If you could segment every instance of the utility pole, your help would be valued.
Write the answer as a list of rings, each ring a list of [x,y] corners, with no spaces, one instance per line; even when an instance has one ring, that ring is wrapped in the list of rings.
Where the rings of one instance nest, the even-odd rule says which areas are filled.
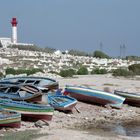
[[[126,48],[125,44],[123,44],[122,48],[123,46],[123,58],[125,58]]]
[[[103,44],[104,43],[100,42],[99,47],[100,47],[100,51],[103,51]]]
[[[122,58],[122,45],[120,45],[120,58]]]

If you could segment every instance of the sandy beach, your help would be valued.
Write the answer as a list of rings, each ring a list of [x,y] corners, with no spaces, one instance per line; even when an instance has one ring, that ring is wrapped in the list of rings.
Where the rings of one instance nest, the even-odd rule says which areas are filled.
[[[39,133],[42,134],[47,133],[47,135],[36,139],[37,140],[74,140],[72,139],[79,140],[120,140],[124,139],[131,140],[136,140],[140,139],[140,135],[136,135],[133,132],[132,128],[134,128],[139,134],[140,130],[140,108],[138,107],[130,106],[124,103],[121,109],[115,109],[108,106],[104,107],[105,106],[94,105],[78,102],[76,106],[76,107],[79,111],[78,113],[76,109],[75,110],[74,108],[72,113],[65,113],[57,111],[54,112],[53,120],[46,125],[42,124],[41,123],[41,127],[36,127],[34,123],[22,122],[22,127],[17,131],[23,131],[27,129],[35,129],[39,130]],[[139,83],[140,83],[139,79],[133,78],[129,79],[125,78],[117,78],[113,77],[110,75],[91,75],[89,76],[80,76],[73,78],[61,78],[57,79],[59,83],[61,88],[64,88],[66,84],[67,85],[83,85],[91,87],[97,89],[103,90],[107,88],[112,92],[116,89],[120,88],[123,89],[131,90],[140,91],[140,88]],[[137,125],[139,126],[134,126]]]

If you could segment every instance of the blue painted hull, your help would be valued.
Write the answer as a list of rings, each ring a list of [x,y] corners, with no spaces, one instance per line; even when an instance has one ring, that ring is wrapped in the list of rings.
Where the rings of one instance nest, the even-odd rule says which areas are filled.
[[[45,77],[37,77],[31,76],[33,77],[29,76],[24,76],[26,77],[17,77],[5,78],[0,81],[1,82],[10,83],[15,84],[13,83],[18,84],[26,84],[35,85],[35,86],[47,88],[52,89],[58,89],[59,85],[57,81],[53,79]]]
[[[40,90],[36,87],[32,85],[22,85],[6,84],[6,83],[4,84],[0,83],[0,98],[6,98],[15,100],[20,101],[35,101],[33,102],[37,101],[41,101],[42,97],[42,93],[41,90]]]
[[[22,101],[15,101],[8,99],[1,99],[0,97],[0,108],[3,108],[7,110],[11,110],[21,113],[22,117],[22,119],[27,120],[33,121],[42,120],[46,120],[50,121],[52,118],[54,110],[54,108],[49,105],[45,105],[37,104],[29,103]]]
[[[102,91],[93,89],[92,88],[88,88],[79,86],[73,86],[67,85],[65,88],[65,92],[69,94],[71,94],[69,95],[77,99],[78,100],[86,102],[99,104],[104,105],[108,104],[112,106],[113,107],[120,108],[122,105],[125,99],[124,97],[121,97],[117,95],[114,95],[114,94]]]
[[[74,108],[77,103],[77,100],[71,97],[62,95],[50,95],[52,94],[48,95],[48,100],[49,104],[55,108],[55,109],[63,111],[70,111]]]

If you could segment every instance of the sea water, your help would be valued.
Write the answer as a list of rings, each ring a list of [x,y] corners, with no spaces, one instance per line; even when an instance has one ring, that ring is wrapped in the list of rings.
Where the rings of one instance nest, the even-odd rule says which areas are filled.
[[[99,132],[103,132],[107,134],[105,135],[110,134],[112,134],[125,136],[140,137],[140,122],[132,122],[127,124],[123,124],[119,123],[120,124],[114,124],[102,125],[95,128],[96,127],[91,128],[90,126],[90,129],[88,131],[91,133],[95,134],[95,132],[98,136],[98,132],[97,134],[98,131],[100,136],[101,133]]]

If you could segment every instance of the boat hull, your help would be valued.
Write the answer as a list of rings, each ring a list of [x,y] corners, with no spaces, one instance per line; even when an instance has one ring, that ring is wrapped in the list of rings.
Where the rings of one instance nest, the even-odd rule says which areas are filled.
[[[22,120],[29,121],[33,121],[44,120],[51,121],[52,120],[52,116],[54,115],[49,114],[51,115],[43,115],[37,114],[39,115],[33,114],[22,114]]]
[[[80,101],[96,104],[106,105],[108,104],[112,106],[113,107],[120,108],[122,105],[125,99],[126,98],[121,97],[117,95],[115,95],[111,93],[106,92],[93,89],[84,87],[76,86],[66,86],[65,91],[67,93],[72,97],[75,98]]]
[[[26,77],[17,77],[5,78],[0,81],[3,82],[10,82],[14,84],[14,83],[17,84],[26,84],[35,85],[35,86],[47,88],[51,90],[52,89],[58,89],[59,87],[59,83],[55,80],[50,78],[44,77],[36,77],[32,76],[34,77],[28,76],[24,76]]]
[[[42,100],[42,94],[41,90],[36,87],[32,85],[21,85],[7,84],[3,82],[0,82],[0,98],[6,98],[11,99],[17,101],[23,101],[34,102],[38,102]]]
[[[0,127],[7,127],[20,128],[21,122],[21,114],[20,114],[16,112],[14,112],[10,110],[11,111],[0,109]]]
[[[72,111],[73,109],[76,105],[76,104],[77,103],[73,104],[67,107],[55,107],[55,109],[62,111]]]
[[[8,123],[6,122],[2,124],[0,122],[0,127],[7,127],[16,128],[20,128],[21,124],[20,120],[19,122],[14,122]]]
[[[135,93],[125,92],[123,91],[115,90],[114,93],[115,94],[126,98],[125,103],[127,103],[127,104],[140,107],[140,93]]]
[[[44,120],[51,121],[52,119],[53,114],[54,110],[51,106],[46,105],[42,105],[34,104],[23,102],[14,101],[10,100],[0,99],[0,107],[1,107],[7,110],[11,110],[16,112],[21,113],[22,119],[27,120],[35,121],[40,120]]]
[[[89,103],[93,103],[105,105],[108,104],[114,104],[115,102],[116,101],[112,101],[105,99],[99,98],[92,96],[93,97],[86,95],[80,94],[72,92],[70,92],[70,96],[73,96],[71,97],[78,99],[76,100],[83,101]]]
[[[74,98],[68,96],[60,95],[48,95],[49,104],[54,107],[54,109],[62,111],[72,111],[72,109],[76,106],[77,102],[78,101]]]

